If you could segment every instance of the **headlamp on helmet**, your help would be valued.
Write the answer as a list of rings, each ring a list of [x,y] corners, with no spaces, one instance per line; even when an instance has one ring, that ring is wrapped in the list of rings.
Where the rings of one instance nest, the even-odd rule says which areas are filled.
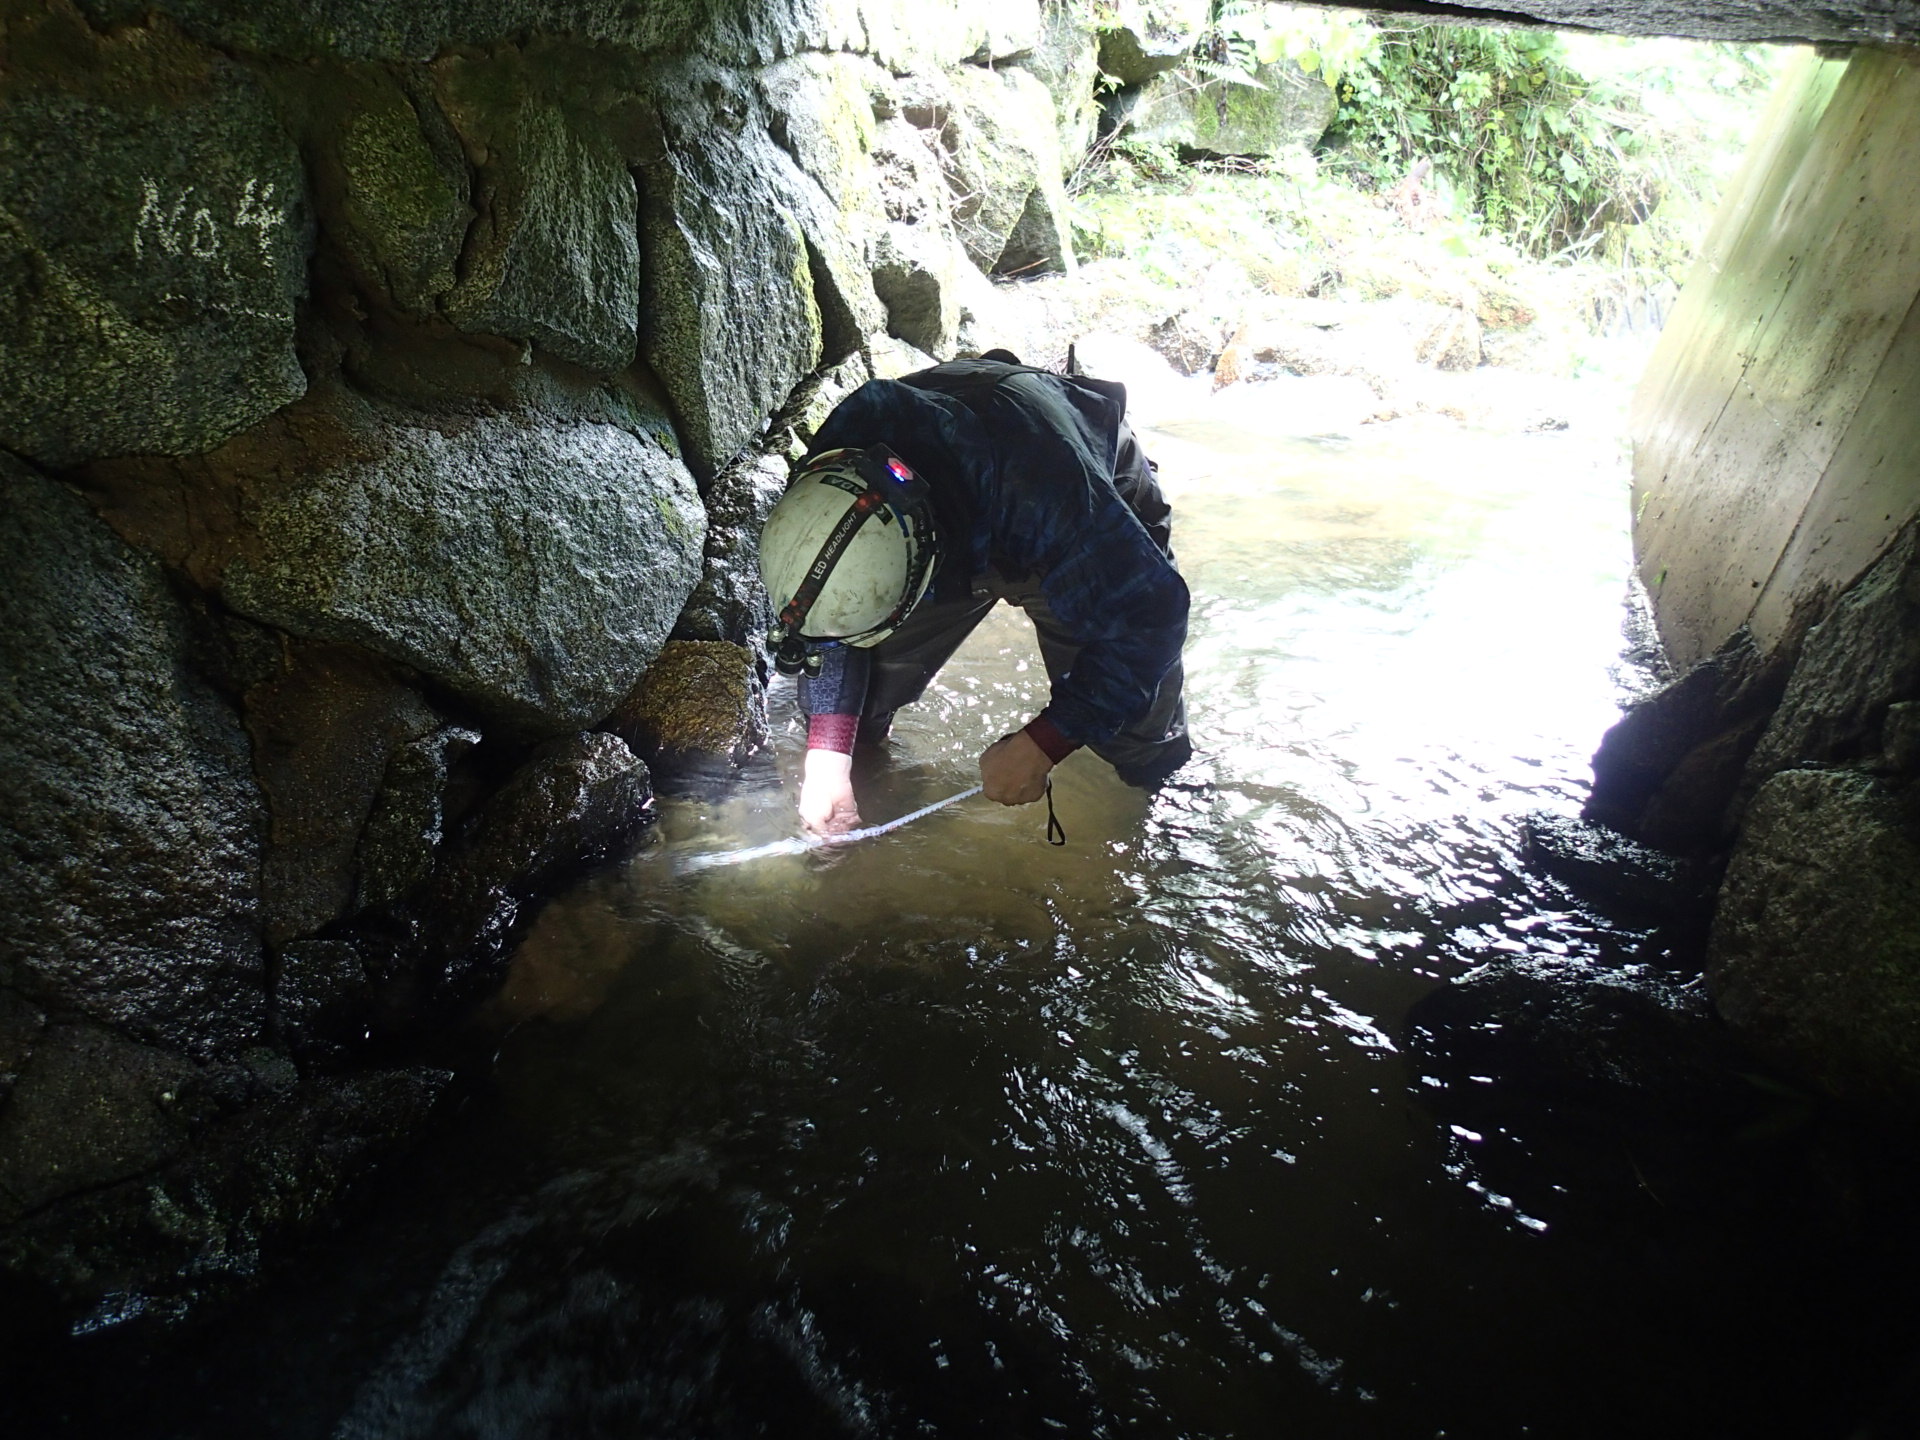
[[[895,631],[919,601],[930,582],[938,547],[927,483],[883,444],[864,449],[841,448],[806,458],[761,531],[760,571],[778,618],[767,639],[778,669],[787,674],[818,674],[820,649],[828,645],[873,646]]]

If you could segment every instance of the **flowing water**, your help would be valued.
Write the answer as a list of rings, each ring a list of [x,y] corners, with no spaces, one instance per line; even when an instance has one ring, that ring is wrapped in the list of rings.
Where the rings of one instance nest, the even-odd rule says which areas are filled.
[[[1251,390],[1235,406],[1194,404],[1146,433],[1176,509],[1175,545],[1196,601],[1186,663],[1197,760],[1154,796],[1129,790],[1085,753],[1056,773],[1065,847],[1046,844],[1043,807],[1008,810],[974,797],[846,850],[784,854],[802,734],[789,691],[775,690],[775,753],[726,796],[664,800],[658,842],[548,907],[478,1025],[497,1053],[468,1108],[335,1253],[273,1291],[190,1372],[202,1398],[179,1434],[269,1433],[388,1440],[449,1436],[1424,1436],[1743,1435],[1796,1400],[1806,1295],[1775,1296],[1753,1273],[1794,1276],[1817,1244],[1785,1232],[1738,1167],[1691,1177],[1684,1157],[1724,1138],[1684,1127],[1658,1173],[1644,1133],[1584,1120],[1572,1140],[1516,1093],[1513,1126],[1477,1128],[1475,1094],[1520,1082],[1435,1060],[1409,1011],[1456,976],[1524,961],[1662,985],[1659,937],[1606,920],[1520,861],[1521,816],[1578,810],[1595,742],[1618,712],[1628,553],[1625,457],[1607,426],[1498,435],[1429,417],[1316,437]],[[974,784],[977,752],[1043,704],[1046,683],[1022,617],[1002,609],[859,773],[864,819],[883,823]],[[1790,1251],[1756,1265],[1756,1230]]]

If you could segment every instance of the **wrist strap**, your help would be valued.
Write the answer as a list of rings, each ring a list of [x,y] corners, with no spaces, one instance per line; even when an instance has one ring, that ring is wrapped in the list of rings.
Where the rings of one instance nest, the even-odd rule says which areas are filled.
[[[808,751],[827,750],[849,755],[854,752],[859,716],[852,714],[822,714],[810,716],[807,745]]]
[[[1078,743],[1067,738],[1058,728],[1044,710],[1022,729],[1054,764],[1058,764],[1080,747]]]

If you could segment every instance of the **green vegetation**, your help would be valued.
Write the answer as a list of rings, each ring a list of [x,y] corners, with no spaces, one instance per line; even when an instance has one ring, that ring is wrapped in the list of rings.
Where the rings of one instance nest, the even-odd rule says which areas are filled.
[[[1332,87],[1339,103],[1333,123],[1313,155],[1197,165],[1121,137],[1078,177],[1082,255],[1130,257],[1171,282],[1194,273],[1194,254],[1203,249],[1234,260],[1268,293],[1377,297],[1407,292],[1497,289],[1544,265],[1569,269],[1597,324],[1607,321],[1608,297],[1667,293],[1683,279],[1719,194],[1755,125],[1784,53],[1764,47],[1574,35],[1539,29],[1485,29],[1243,0],[1219,0],[1186,68],[1191,84],[1236,77],[1254,84],[1256,66],[1288,62]]]
[[[1455,189],[1456,205],[1533,256],[1598,253],[1670,266],[1697,230],[1701,201],[1716,197],[1727,159],[1738,156],[1758,98],[1774,78],[1758,47],[1635,42],[1538,31],[1414,25],[1382,30],[1334,82],[1342,105],[1328,139],[1329,152],[1359,183],[1385,188],[1423,158]]]

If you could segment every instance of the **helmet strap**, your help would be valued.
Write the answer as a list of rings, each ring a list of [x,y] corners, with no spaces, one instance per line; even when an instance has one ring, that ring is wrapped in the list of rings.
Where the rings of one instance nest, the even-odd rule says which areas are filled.
[[[792,597],[778,614],[776,628],[768,637],[774,648],[776,667],[785,674],[818,673],[818,657],[810,655],[802,630],[809,613],[842,556],[867,519],[896,498],[885,486],[900,479],[888,470],[889,481],[883,482],[871,473],[862,474],[868,485],[832,529]],[[932,562],[933,545],[921,546],[919,564],[909,576],[900,601],[883,621],[854,636],[830,637],[844,644],[894,629],[919,597],[925,573]],[[907,492],[903,499],[917,508],[931,531],[932,508],[924,480],[908,469]],[[896,458],[886,446],[875,446],[862,453],[862,471]]]

